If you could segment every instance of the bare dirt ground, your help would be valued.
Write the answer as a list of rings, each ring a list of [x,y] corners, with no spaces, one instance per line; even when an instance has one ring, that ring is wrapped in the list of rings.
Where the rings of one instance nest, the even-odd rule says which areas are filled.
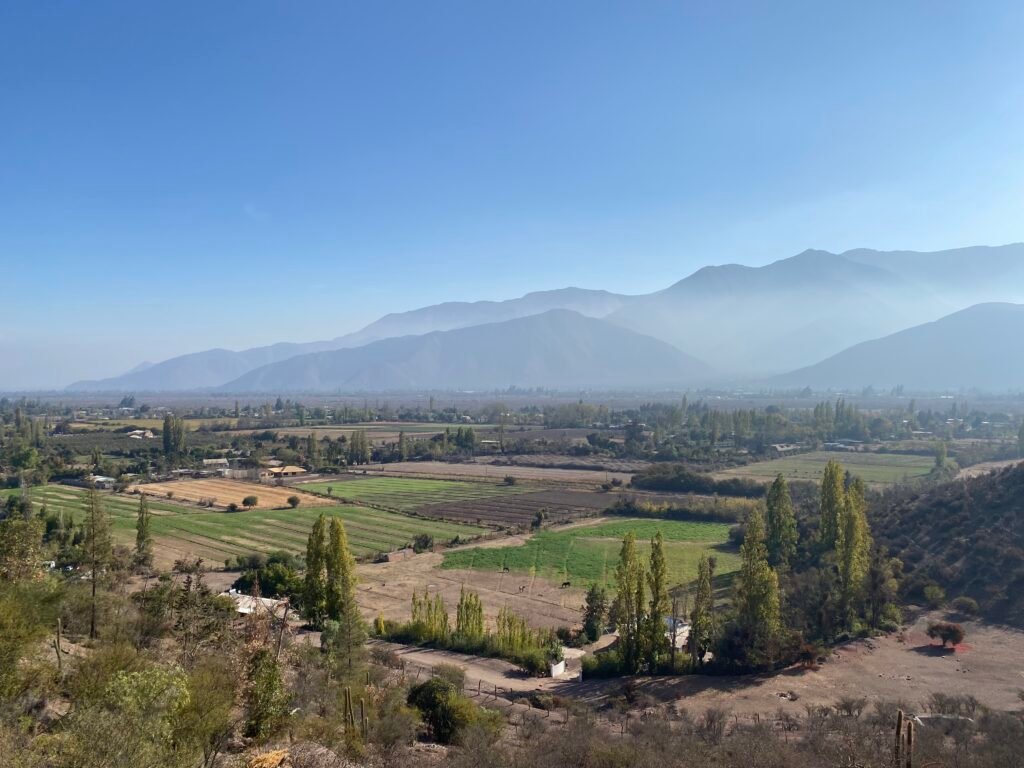
[[[432,462],[398,462],[362,467],[370,474],[472,480],[476,479],[499,480],[509,475],[521,480],[596,488],[616,478],[627,484],[632,477],[631,473],[514,466],[493,466],[488,464]]]
[[[255,508],[265,509],[289,506],[287,500],[290,496],[299,495],[303,506],[329,505],[331,501],[312,494],[307,494],[292,487],[283,487],[226,479],[202,479],[198,480],[178,480],[160,483],[150,483],[134,485],[129,488],[130,492],[138,492],[166,499],[168,493],[173,493],[173,499],[195,502],[212,499],[215,506],[224,508],[231,503],[242,505],[242,500],[248,496],[256,496],[259,501]]]
[[[474,459],[474,463],[496,466],[512,465],[517,466],[543,468],[584,468],[584,471],[607,471],[628,474],[638,472],[650,466],[651,462],[640,460],[618,459],[606,457],[577,457],[551,453],[553,454],[529,454],[502,456],[479,456]]]
[[[957,479],[966,479],[981,476],[987,473],[1011,467],[1024,462],[1024,459],[1017,459],[998,461],[984,462],[962,469],[957,475]]]
[[[412,590],[422,593],[426,589],[432,595],[440,594],[449,610],[454,613],[463,586],[479,594],[484,608],[485,618],[492,627],[501,608],[508,607],[526,619],[530,625],[540,627],[571,626],[579,622],[584,599],[584,590],[571,588],[561,589],[547,580],[525,574],[441,569],[442,554],[425,553],[400,562],[358,565],[359,583],[359,602],[365,616],[371,620],[381,613],[388,620],[409,621]],[[483,546],[507,546],[521,543],[525,537],[504,537],[482,543]]]

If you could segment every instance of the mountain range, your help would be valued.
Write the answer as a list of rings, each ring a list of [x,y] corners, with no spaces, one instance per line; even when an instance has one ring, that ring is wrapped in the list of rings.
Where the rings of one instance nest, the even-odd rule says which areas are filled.
[[[328,341],[277,344],[238,351],[215,349],[179,356],[108,379],[76,382],[68,390],[95,391],[276,390],[296,391],[506,387],[510,385],[600,389],[626,386],[630,378],[617,369],[623,350],[612,345],[629,343],[632,364],[651,371],[652,379],[640,377],[636,386],[662,384],[656,378],[675,369],[677,388],[704,382],[798,382],[803,375],[812,386],[848,386],[866,379],[879,386],[902,370],[883,362],[867,368],[864,356],[876,352],[886,361],[884,339],[975,305],[1024,300],[1024,243],[994,247],[974,247],[927,253],[858,249],[838,254],[812,249],[758,268],[733,264],[705,267],[663,290],[637,297],[575,288],[531,293],[508,301],[450,302],[384,316],[360,330]],[[984,379],[979,368],[975,378],[953,375],[927,379],[926,386],[941,387],[939,382],[962,381],[958,386],[1014,386],[1017,381],[1007,376]],[[829,362],[848,349],[863,365],[858,375],[843,379],[841,362]],[[528,356],[544,333],[566,335],[558,344],[546,342]],[[600,332],[612,351],[597,355],[594,335]],[[980,312],[979,322],[997,323],[1005,319],[1000,313]],[[562,309],[539,323],[513,322],[549,313]],[[508,350],[508,364],[489,353],[494,348]],[[449,337],[442,334],[475,328],[478,333]],[[990,348],[1000,329],[993,327],[987,336]],[[576,375],[568,375],[571,364],[580,366]],[[873,339],[881,346],[860,347]],[[580,319],[603,320],[599,323],[580,323]]]

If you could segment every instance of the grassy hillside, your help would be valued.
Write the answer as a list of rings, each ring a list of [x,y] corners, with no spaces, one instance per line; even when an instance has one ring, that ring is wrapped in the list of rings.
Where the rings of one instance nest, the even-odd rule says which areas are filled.
[[[920,599],[925,585],[932,582],[939,584],[950,599],[964,594],[977,600],[987,617],[1024,627],[1024,465],[1002,471],[964,481],[955,481],[923,493],[886,494],[874,504],[872,525],[876,538],[904,561],[906,574],[905,589],[908,599]]]

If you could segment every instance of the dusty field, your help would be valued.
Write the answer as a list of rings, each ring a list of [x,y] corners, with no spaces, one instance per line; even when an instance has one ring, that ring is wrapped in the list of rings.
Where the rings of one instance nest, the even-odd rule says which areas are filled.
[[[332,504],[329,500],[299,491],[292,487],[282,487],[225,479],[200,479],[198,480],[179,480],[161,483],[150,483],[131,486],[129,492],[138,492],[157,497],[196,502],[210,499],[216,507],[225,508],[230,502],[241,506],[244,498],[248,496],[256,496],[259,501],[255,508],[262,509],[288,507],[287,499],[295,494],[301,498],[301,506],[320,506]],[[168,497],[168,492],[174,496]]]
[[[578,457],[547,453],[539,454],[514,455],[497,457],[489,456],[479,456],[474,459],[475,463],[496,466],[516,466],[542,468],[582,469],[588,471],[598,471],[631,474],[650,466],[651,462],[640,460],[618,459],[606,457]]]
[[[359,603],[368,621],[382,614],[388,620],[409,621],[412,592],[428,589],[431,595],[440,593],[453,617],[463,585],[480,595],[487,623],[493,627],[497,614],[502,607],[508,606],[534,626],[547,627],[572,626],[580,621],[585,591],[572,588],[563,589],[541,578],[524,574],[454,570],[441,570],[442,554],[424,553],[402,562],[359,565]],[[522,537],[506,537],[492,543],[504,545],[524,541]]]
[[[424,516],[466,523],[487,525],[505,528],[529,528],[537,512],[546,511],[549,522],[559,522],[579,517],[598,514],[612,504],[618,497],[607,494],[587,491],[563,490],[547,490],[463,501],[423,505],[416,508],[416,513]]]
[[[500,480],[508,474],[520,480],[597,488],[602,484],[617,478],[628,484],[632,473],[511,466],[493,466],[488,464],[470,463],[420,462],[398,462],[389,464],[369,465],[364,468],[370,473],[385,475],[433,477],[443,479],[475,479]]]
[[[1013,459],[1011,460],[984,462],[962,469],[957,476],[958,479],[964,479],[976,477],[995,471],[1020,464],[1024,459]]]

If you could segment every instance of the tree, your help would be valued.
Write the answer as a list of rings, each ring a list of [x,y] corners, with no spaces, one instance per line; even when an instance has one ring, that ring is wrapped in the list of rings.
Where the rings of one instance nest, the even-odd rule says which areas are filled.
[[[306,458],[311,470],[315,472],[321,466],[321,454],[319,442],[315,434],[311,432],[307,439],[306,454]]]
[[[255,652],[250,660],[247,672],[247,685],[245,695],[246,718],[244,731],[245,735],[263,740],[272,734],[284,715],[288,696],[283,682],[279,663],[269,648],[260,648]]]
[[[248,510],[258,505],[258,497],[254,495],[250,495],[243,498],[242,503]]]
[[[301,499],[296,495],[292,495],[287,498],[287,502],[289,506],[293,509],[297,508],[301,504]]]
[[[473,592],[467,592],[464,587],[460,591],[460,599],[457,607],[456,622],[456,635],[465,642],[472,644],[482,641],[484,636],[484,615],[481,601],[478,594]]]
[[[306,562],[302,601],[302,612],[307,621],[316,628],[321,628],[326,615],[326,529],[326,517],[321,513],[314,523],[307,541]]]
[[[944,469],[946,465],[948,453],[946,442],[941,440],[936,448],[935,455],[935,469],[940,470]]]
[[[943,647],[946,647],[947,643],[953,646],[962,643],[965,637],[965,632],[962,626],[958,624],[946,622],[932,622],[927,629],[927,634],[929,638],[936,639],[941,639]]]
[[[638,673],[641,659],[641,628],[644,599],[644,574],[637,555],[635,534],[630,532],[624,537],[616,570],[617,593],[614,606],[616,625],[620,635],[621,658],[625,670],[630,673]]]
[[[780,629],[780,607],[777,575],[768,563],[766,547],[764,541],[764,519],[760,507],[755,507],[749,517],[740,554],[741,564],[736,577],[736,620],[742,635],[749,644],[749,649],[759,652],[767,650],[769,643],[775,639]]]
[[[151,532],[151,516],[145,495],[141,495],[137,514],[136,529],[136,537],[134,559],[137,566],[147,568],[151,566],[153,561],[153,546]]]
[[[704,553],[698,564],[698,573],[696,582],[693,607],[690,618],[689,648],[693,664],[699,666],[702,662],[707,650],[713,645],[717,629],[715,620],[713,586],[713,561]]]
[[[96,626],[97,610],[97,585],[101,571],[112,561],[112,543],[109,519],[98,492],[94,487],[89,489],[83,546],[84,558],[90,569],[91,593],[90,624],[89,638],[95,639],[97,630]]]
[[[594,582],[587,591],[584,611],[583,630],[584,634],[590,642],[595,642],[601,636],[608,610],[606,590]]]
[[[398,445],[398,453],[401,461],[405,461],[410,457],[409,443],[404,431],[399,432]]]
[[[644,650],[648,671],[653,673],[657,667],[660,659],[668,652],[668,641],[666,635],[666,620],[671,609],[667,584],[667,568],[664,550],[664,538],[659,529],[651,543],[650,564],[647,576],[647,584],[650,594],[645,627]]]
[[[332,646],[342,658],[350,674],[360,656],[366,635],[366,631],[356,600],[356,582],[355,561],[349,549],[345,530],[339,518],[333,516],[330,521],[325,560],[326,580],[326,617],[338,623],[337,641]]]
[[[826,549],[836,549],[842,534],[841,519],[845,509],[845,494],[843,470],[840,464],[832,458],[825,466],[820,493],[820,524],[819,535],[822,546]]]
[[[798,537],[796,521],[790,492],[785,477],[780,473],[770,487],[767,496],[767,538],[766,542],[770,564],[778,568],[787,568],[796,551]]]
[[[841,609],[845,620],[849,626],[854,613],[859,613],[864,597],[865,580],[867,576],[870,564],[871,537],[866,516],[865,488],[863,481],[857,477],[851,484],[846,493],[844,512],[841,518],[842,526],[842,534],[836,544],[836,552],[839,568]]]

